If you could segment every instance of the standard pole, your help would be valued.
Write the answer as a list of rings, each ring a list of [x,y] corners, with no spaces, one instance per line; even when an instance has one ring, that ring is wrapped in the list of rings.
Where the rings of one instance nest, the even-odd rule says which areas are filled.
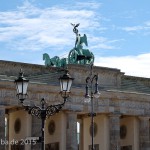
[[[92,135],[92,150],[94,150],[94,117],[93,104],[93,93],[91,96],[91,121],[92,133],[91,137]]]
[[[41,102],[42,106],[41,115],[42,124],[41,133],[42,131],[41,140],[41,150],[45,150],[45,142],[44,144],[45,138],[45,134],[44,136],[45,131],[44,131],[46,116],[46,112],[44,99],[42,99]]]
[[[45,120],[46,119],[42,118],[42,126],[41,131],[42,131],[41,144],[41,150],[45,150],[44,137],[44,132]]]

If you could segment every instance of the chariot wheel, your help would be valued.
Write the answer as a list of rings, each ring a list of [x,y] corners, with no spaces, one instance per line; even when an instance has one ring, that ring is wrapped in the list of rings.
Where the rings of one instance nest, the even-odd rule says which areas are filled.
[[[77,53],[75,49],[73,49],[69,52],[68,59],[69,64],[73,64],[77,63]]]

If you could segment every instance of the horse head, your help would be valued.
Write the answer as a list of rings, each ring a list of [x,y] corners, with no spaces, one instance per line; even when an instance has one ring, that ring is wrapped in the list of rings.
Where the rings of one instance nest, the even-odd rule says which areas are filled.
[[[49,55],[46,53],[44,53],[43,56],[43,60],[50,59]]]
[[[43,56],[43,60],[45,60],[45,66],[51,66],[51,61],[49,55],[46,53],[44,53]]]

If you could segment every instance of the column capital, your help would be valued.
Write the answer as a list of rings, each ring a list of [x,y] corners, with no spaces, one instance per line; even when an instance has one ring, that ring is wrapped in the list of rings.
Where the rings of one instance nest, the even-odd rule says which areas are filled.
[[[109,117],[119,117],[120,118],[121,117],[121,113],[119,112],[116,112],[108,114]]]
[[[150,118],[150,117],[146,116],[138,116],[138,117],[141,121],[143,120],[147,121],[146,120],[148,121]]]
[[[75,111],[65,111],[66,114],[76,114],[77,116],[77,112]]]

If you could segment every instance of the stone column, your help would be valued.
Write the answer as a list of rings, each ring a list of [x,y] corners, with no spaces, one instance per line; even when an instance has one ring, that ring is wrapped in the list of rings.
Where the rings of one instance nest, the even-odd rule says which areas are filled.
[[[67,126],[66,133],[67,131],[66,136],[66,150],[76,150],[78,149],[77,140],[77,114],[73,112],[69,112],[68,114],[67,112]]]
[[[6,143],[5,139],[6,141],[5,136],[5,108],[0,108],[0,150],[5,150],[5,147],[9,144],[7,143]]]
[[[110,135],[110,146],[109,150],[120,150],[120,115],[118,114],[112,114],[110,115],[109,116],[109,127],[110,131],[109,129],[110,133],[109,133]]]
[[[139,117],[140,122],[139,123],[139,134],[140,146],[140,150],[149,150],[150,146],[150,142],[149,139],[150,141],[149,136],[149,126],[150,128],[149,120],[150,118],[148,117]]]
[[[79,144],[79,150],[83,150],[83,136],[84,138],[83,133],[83,119],[81,119],[79,120],[80,126],[80,134],[79,141],[80,139]]]
[[[41,135],[41,119],[38,118],[34,116],[32,116],[32,128],[31,133],[32,131],[31,136],[34,137],[40,137]],[[31,148],[33,150],[41,150],[41,143],[36,143],[35,145],[33,144]]]

